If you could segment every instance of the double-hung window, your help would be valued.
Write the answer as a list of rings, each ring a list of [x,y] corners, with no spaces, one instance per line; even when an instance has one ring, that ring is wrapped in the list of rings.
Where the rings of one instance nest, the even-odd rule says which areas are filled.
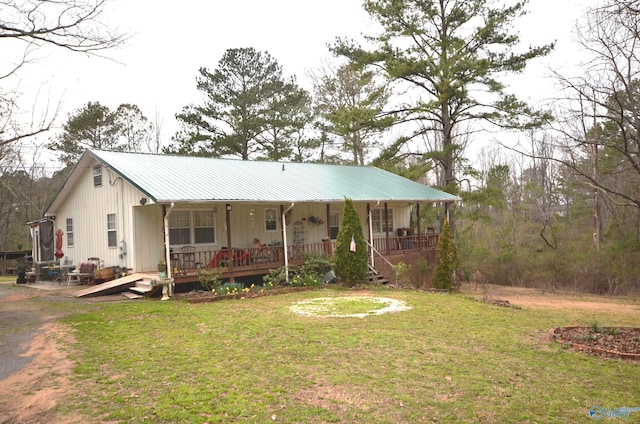
[[[340,223],[339,218],[339,213],[337,212],[331,212],[329,216],[329,222],[330,238],[333,240],[337,239],[337,237],[339,230]]]
[[[195,244],[206,243],[214,243],[215,239],[214,214],[212,211],[206,210],[198,210],[193,212],[194,222],[194,232]]]
[[[107,229],[108,247],[117,247],[117,242],[116,219],[116,214],[107,214]]]
[[[173,210],[169,216],[169,231],[170,243],[173,245],[186,245],[215,243],[215,215],[213,210]]]
[[[93,181],[94,187],[101,187],[102,185],[102,166],[100,165],[94,165],[93,168]]]
[[[67,245],[69,247],[73,247],[74,245],[74,238],[73,223],[73,219],[71,218],[67,218],[66,221],[66,225]]]
[[[276,231],[277,229],[277,210],[273,208],[267,208],[269,209],[265,209],[265,231]]]
[[[391,232],[393,228],[393,209],[387,208],[387,219],[385,223],[385,209],[372,209],[371,211],[372,227],[373,233],[386,233],[387,231]]]
[[[187,210],[178,210],[176,211],[172,211],[169,217],[169,229],[170,243],[178,245],[183,244],[187,245],[192,243],[190,234],[191,228],[191,213]]]

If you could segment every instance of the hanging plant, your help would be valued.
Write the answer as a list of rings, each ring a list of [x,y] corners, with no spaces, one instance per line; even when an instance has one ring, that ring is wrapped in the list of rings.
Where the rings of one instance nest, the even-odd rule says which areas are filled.
[[[308,217],[308,221],[310,225],[314,226],[318,226],[324,223],[324,219],[323,221],[321,218],[311,215]]]

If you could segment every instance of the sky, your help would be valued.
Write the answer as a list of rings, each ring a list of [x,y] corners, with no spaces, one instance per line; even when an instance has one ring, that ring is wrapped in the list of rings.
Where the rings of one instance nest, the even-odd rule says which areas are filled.
[[[153,0],[110,0],[103,21],[111,27],[131,35],[126,45],[105,53],[110,59],[56,50],[21,71],[21,90],[32,95],[24,97],[42,109],[46,105],[60,104],[57,123],[59,129],[69,115],[90,102],[99,102],[114,110],[122,103],[136,104],[149,119],[162,121],[162,138],[166,144],[179,127],[174,117],[185,105],[202,103],[204,97],[194,86],[199,67],[215,69],[224,52],[230,48],[249,47],[268,52],[282,65],[285,75],[295,75],[300,85],[310,90],[309,71],[332,59],[327,47],[338,36],[362,40],[361,34],[371,33],[373,26],[363,9],[361,0],[326,0],[319,2],[292,0],[243,0],[227,1],[183,0],[176,2]],[[572,35],[575,21],[584,11],[584,4],[594,4],[595,0],[529,0],[529,14],[515,22],[523,43],[537,45],[556,42],[556,51],[527,68],[526,74],[513,79],[512,91],[523,99],[538,102],[554,95],[553,83],[545,78],[549,66],[559,70],[570,67],[580,59]]]

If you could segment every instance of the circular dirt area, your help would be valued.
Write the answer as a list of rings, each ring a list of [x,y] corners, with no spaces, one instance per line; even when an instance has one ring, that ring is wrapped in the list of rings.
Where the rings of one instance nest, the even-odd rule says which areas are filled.
[[[367,316],[376,315],[387,313],[404,311],[410,309],[404,302],[394,299],[378,297],[360,296],[347,296],[343,297],[322,297],[298,302],[291,306],[292,311],[302,315],[322,317],[356,317],[363,318]]]
[[[640,328],[632,327],[562,327],[551,329],[551,337],[558,342],[576,351],[585,352],[604,357],[620,358],[629,360],[640,361]]]

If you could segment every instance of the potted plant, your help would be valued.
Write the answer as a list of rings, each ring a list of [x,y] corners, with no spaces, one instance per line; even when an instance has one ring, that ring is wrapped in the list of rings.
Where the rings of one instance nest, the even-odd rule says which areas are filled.
[[[16,264],[17,279],[16,282],[18,284],[23,284],[27,283],[26,274],[28,268],[28,264],[24,261],[21,261]]]
[[[158,264],[158,269],[159,277],[162,278],[166,278],[167,276],[167,266],[166,262],[162,259],[161,259]]]

